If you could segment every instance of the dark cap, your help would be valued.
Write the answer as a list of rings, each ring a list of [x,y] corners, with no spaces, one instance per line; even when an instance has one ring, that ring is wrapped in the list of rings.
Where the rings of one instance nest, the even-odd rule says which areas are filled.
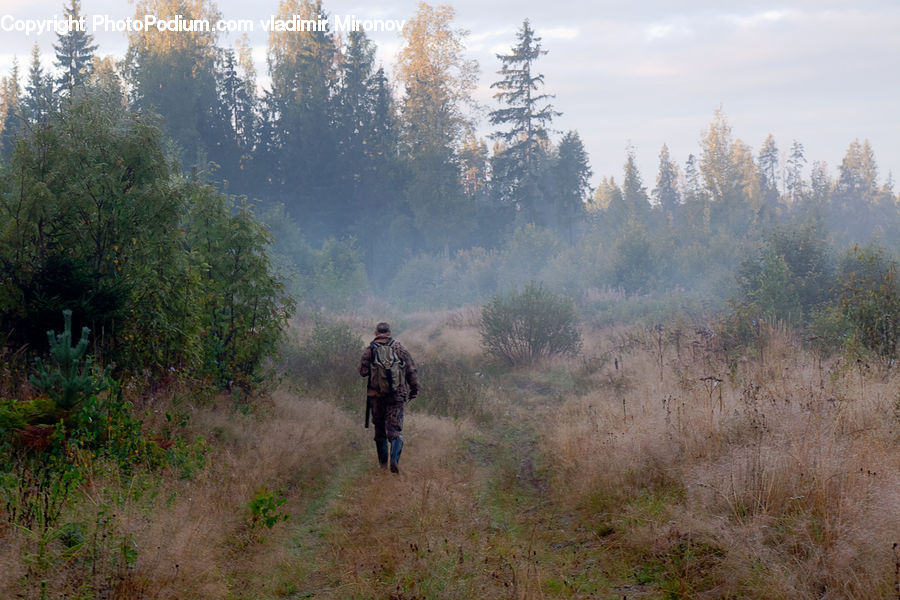
[[[391,329],[390,325],[386,322],[381,322],[377,324],[376,329],[376,333],[390,333]]]

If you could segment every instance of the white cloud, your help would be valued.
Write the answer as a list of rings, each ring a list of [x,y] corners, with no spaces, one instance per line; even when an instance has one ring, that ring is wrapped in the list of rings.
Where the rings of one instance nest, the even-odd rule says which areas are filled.
[[[691,27],[683,23],[654,23],[644,28],[644,35],[646,40],[651,42],[669,38],[684,38],[691,37],[694,33]]]
[[[788,20],[792,19],[799,15],[796,11],[788,9],[789,10],[770,10],[747,15],[725,15],[725,20],[733,23],[740,28],[752,28]]]
[[[479,43],[484,42],[492,38],[496,38],[500,37],[505,38],[512,38],[514,35],[514,30],[509,28],[504,28],[502,29],[497,29],[489,30],[477,33],[473,33],[466,38],[468,43]]]
[[[673,77],[678,75],[680,71],[673,65],[664,61],[658,60],[646,60],[632,66],[631,71],[636,76],[644,78],[650,78]]]
[[[492,46],[489,50],[492,55],[498,55],[496,54],[505,55],[510,54],[513,47],[513,44],[499,44]]]
[[[544,39],[555,40],[571,40],[579,37],[580,33],[579,29],[570,27],[554,27],[556,28],[542,29],[537,30],[538,35]]]
[[[646,34],[649,40],[667,37],[673,31],[674,27],[669,24],[656,24],[647,28]]]

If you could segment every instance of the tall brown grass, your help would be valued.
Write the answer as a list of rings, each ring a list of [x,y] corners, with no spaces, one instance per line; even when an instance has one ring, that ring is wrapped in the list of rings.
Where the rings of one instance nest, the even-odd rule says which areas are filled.
[[[65,513],[63,521],[92,524],[101,510],[110,523],[100,533],[109,538],[100,547],[115,556],[123,539],[137,551],[133,566],[116,566],[115,557],[99,568],[113,571],[102,575],[111,583],[97,585],[113,598],[172,599],[226,598],[230,594],[256,594],[272,581],[268,574],[293,560],[285,549],[290,530],[285,524],[263,532],[250,529],[248,504],[260,487],[283,491],[289,502],[282,509],[293,515],[301,514],[320,492],[319,487],[354,450],[356,441],[350,416],[330,403],[320,400],[298,398],[279,390],[247,416],[213,404],[186,408],[191,416],[188,435],[201,435],[210,441],[207,466],[185,481],[174,470],[159,483],[150,483],[145,495],[136,493],[143,487],[140,472],[132,480],[97,470],[82,490],[84,500]],[[33,551],[25,534],[9,531],[0,554],[0,564],[10,563],[0,587],[0,596],[13,598],[22,588],[22,557]],[[41,576],[48,581],[51,599],[79,592],[69,586],[64,561]],[[98,567],[91,558],[76,554],[73,565],[84,559],[91,568]],[[33,591],[40,582],[25,581],[25,589]]]
[[[191,416],[183,434],[207,439],[206,467],[181,480],[179,472],[119,474],[98,468],[63,518],[109,537],[102,544],[100,597],[123,599],[318,598],[491,598],[610,597],[844,599],[896,598],[892,544],[900,540],[900,380],[896,373],[809,352],[784,326],[765,324],[756,347],[739,351],[722,347],[712,330],[679,324],[666,328],[588,327],[582,358],[550,360],[532,368],[508,371],[483,363],[476,308],[395,318],[395,332],[424,368],[422,396],[408,406],[400,476],[378,470],[370,430],[362,429],[362,379],[346,369],[360,393],[359,407],[345,405],[326,384],[286,382],[247,411],[235,410],[230,401],[180,401],[176,409]],[[8,526],[0,531],[0,597],[41,597],[40,581],[25,582],[34,540]],[[290,518],[269,530],[251,525],[248,503],[262,486],[283,493]],[[77,597],[75,570],[89,564],[83,556],[42,571],[51,598]],[[344,318],[367,341],[373,324],[384,317],[361,312]],[[170,407],[162,393],[144,405],[159,419]],[[136,561],[128,566],[118,558],[123,543],[137,549]],[[106,524],[95,528],[102,510]]]
[[[648,529],[623,526],[621,505],[646,492],[666,500],[665,516],[648,533],[671,551],[686,538],[703,542],[707,556],[696,561],[697,572],[681,574],[693,597],[806,598],[889,598],[893,584],[892,544],[900,533],[900,425],[894,412],[900,380],[894,372],[875,377],[843,364],[840,356],[821,362],[783,327],[768,325],[760,352],[735,366],[700,338],[701,353],[679,357],[671,346],[665,350],[663,376],[658,377],[658,340],[653,331],[631,331],[636,338],[623,354],[618,372],[612,365],[595,374],[596,391],[581,397],[569,399],[556,411],[544,441],[560,466],[553,477],[558,502],[594,512],[593,519],[612,524],[620,547],[639,553],[646,548]]]

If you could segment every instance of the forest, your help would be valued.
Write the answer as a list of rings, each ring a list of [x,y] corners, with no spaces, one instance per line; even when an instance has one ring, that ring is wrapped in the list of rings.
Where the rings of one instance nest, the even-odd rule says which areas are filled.
[[[44,598],[897,598],[900,588],[900,383],[896,365],[900,335],[900,199],[867,140],[852,139],[835,168],[806,155],[802,140],[738,140],[722,106],[699,133],[696,153],[676,158],[662,145],[656,173],[640,173],[635,147],[624,149],[622,172],[595,175],[578,131],[557,131],[557,96],[546,85],[540,59],[550,51],[526,17],[493,66],[473,62],[451,6],[421,3],[407,20],[393,66],[378,64],[375,43],[363,32],[271,31],[265,76],[257,73],[246,38],[227,48],[212,31],[131,33],[125,56],[104,56],[86,31],[62,33],[0,79],[0,567],[0,597]],[[408,467],[399,478],[379,477],[362,417],[365,385],[355,371],[376,322],[388,319],[418,363],[423,392],[408,408]],[[210,19],[222,16],[208,0],[136,0],[135,13]],[[282,0],[277,18],[327,16],[322,0]],[[480,70],[492,72],[492,107],[474,101]],[[65,16],[81,17],[80,0],[68,0]]]

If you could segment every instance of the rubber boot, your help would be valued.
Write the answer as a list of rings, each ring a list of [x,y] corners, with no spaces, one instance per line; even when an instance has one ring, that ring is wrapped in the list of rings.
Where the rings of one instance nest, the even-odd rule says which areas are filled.
[[[385,438],[384,440],[376,440],[375,442],[379,464],[382,469],[387,468],[388,464],[388,442]]]
[[[394,473],[399,473],[398,464],[403,444],[402,438],[398,438],[391,440],[390,463],[390,470]]]

